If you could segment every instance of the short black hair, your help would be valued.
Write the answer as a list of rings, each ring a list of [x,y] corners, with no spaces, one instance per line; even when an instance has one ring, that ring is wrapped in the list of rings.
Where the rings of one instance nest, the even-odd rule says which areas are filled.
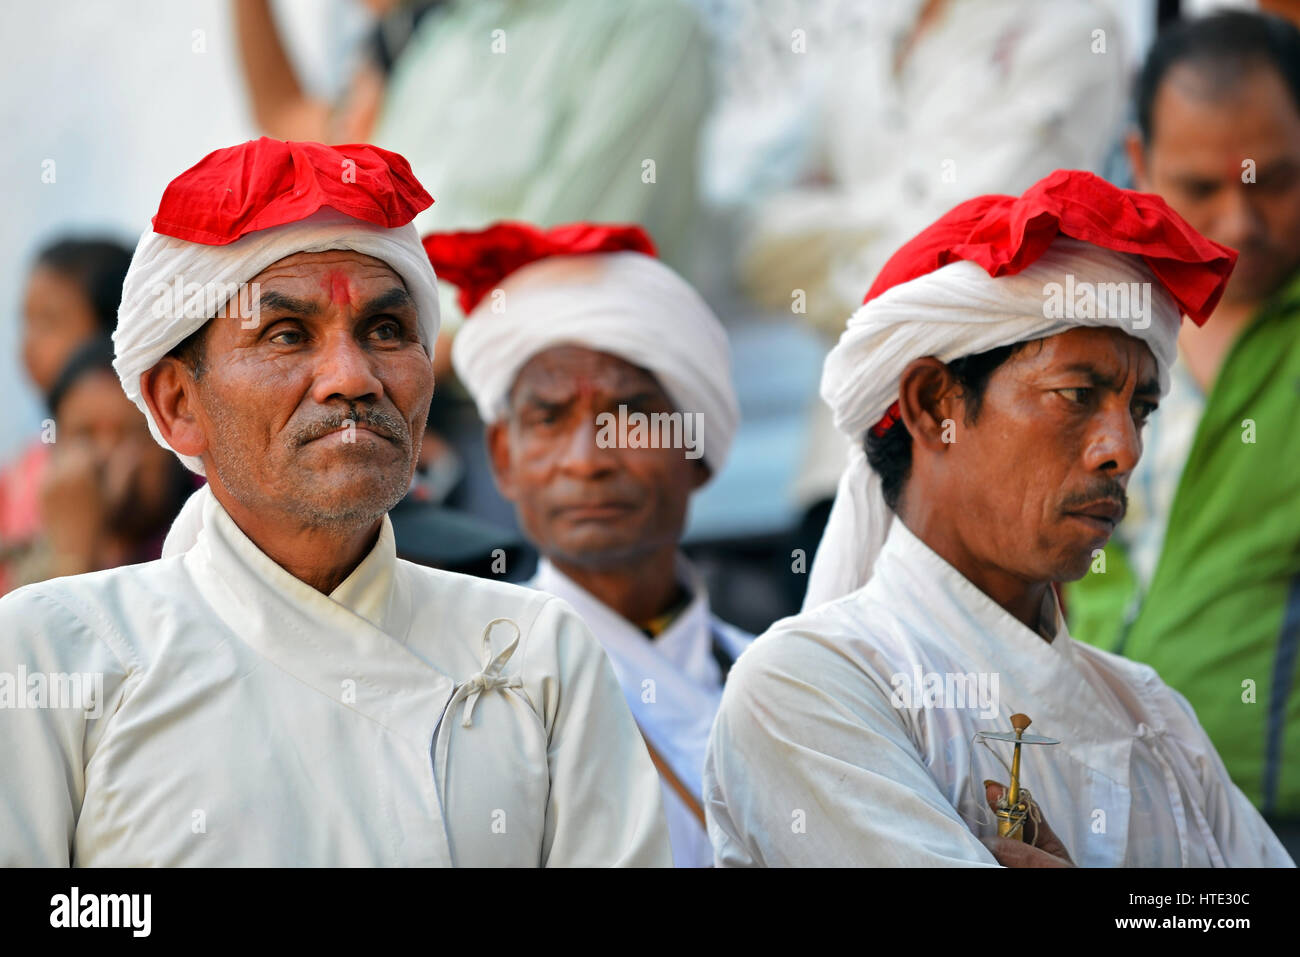
[[[896,509],[912,463],[912,439],[901,417],[879,438],[869,428],[864,441],[867,459],[872,468],[881,476],[885,501],[891,510]],[[995,370],[1034,339],[955,359],[946,364],[960,385],[965,406],[965,419],[971,424],[978,418],[987,384]]]
[[[195,380],[199,379],[205,371],[206,351],[206,334],[211,323],[211,319],[188,336],[168,352],[165,356],[179,359],[190,371]]]
[[[1137,120],[1143,143],[1150,144],[1154,128],[1153,105],[1161,84],[1170,70],[1177,65],[1186,64],[1205,70],[1213,81],[1226,86],[1253,66],[1269,66],[1279,74],[1292,97],[1296,109],[1300,113],[1300,28],[1278,16],[1233,10],[1195,19],[1175,21],[1158,36],[1148,54],[1137,80],[1135,101]]]
[[[49,269],[72,280],[82,291],[90,305],[103,335],[111,335],[115,329],[123,285],[132,257],[131,249],[111,239],[80,239],[64,238],[42,248],[36,256],[35,265]]]

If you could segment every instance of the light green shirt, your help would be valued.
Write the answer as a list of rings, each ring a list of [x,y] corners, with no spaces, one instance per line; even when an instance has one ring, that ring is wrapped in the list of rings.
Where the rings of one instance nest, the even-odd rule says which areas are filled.
[[[706,37],[693,11],[677,0],[457,0],[426,17],[394,68],[373,141],[406,157],[436,203],[415,220],[421,232],[481,228],[504,218],[546,226],[579,220],[640,223],[648,229],[666,262],[679,268],[689,262],[688,240],[696,207],[696,167],[700,126],[711,99]]]

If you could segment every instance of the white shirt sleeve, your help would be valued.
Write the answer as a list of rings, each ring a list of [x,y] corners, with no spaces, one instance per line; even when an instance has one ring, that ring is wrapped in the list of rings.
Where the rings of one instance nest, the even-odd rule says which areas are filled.
[[[705,769],[706,816],[718,866],[996,866],[996,860],[965,824],[931,778],[886,691],[818,636],[797,632],[773,632],[759,639],[733,667],[714,728]]]
[[[116,651],[59,600],[48,584],[19,589],[0,600],[0,679],[8,686],[0,691],[0,832],[0,867],[29,866],[66,867],[73,863],[73,843],[86,787],[86,769],[124,695],[131,671],[122,661],[129,653],[123,643]],[[68,687],[92,688],[95,697],[90,712],[67,694]]]
[[[603,650],[574,610],[561,599],[551,597],[537,617],[525,654],[525,675],[531,662],[541,665],[543,673],[560,675],[560,683],[544,682],[537,705],[547,726],[550,793],[547,806],[542,863],[546,866],[672,866],[672,857],[658,776]]]

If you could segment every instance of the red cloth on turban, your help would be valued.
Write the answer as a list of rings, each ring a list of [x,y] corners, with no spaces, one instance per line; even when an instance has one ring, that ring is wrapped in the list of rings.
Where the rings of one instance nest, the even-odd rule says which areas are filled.
[[[206,245],[225,246],[250,232],[304,220],[325,206],[380,227],[395,228],[409,224],[416,214],[432,205],[433,199],[415,178],[405,157],[369,144],[329,146],[313,142],[286,142],[265,137],[213,152],[168,184],[152,224],[156,233]]]
[[[1060,169],[1036,183],[1021,196],[985,195],[960,204],[904,245],[888,261],[864,298],[864,304],[892,287],[959,260],[974,261],[994,277],[1018,273],[1039,258],[1058,235],[1068,236],[1103,248],[1139,256],[1192,321],[1202,326],[1220,300],[1237,257],[1236,251],[1203,237],[1156,195],[1118,188],[1090,172]]]
[[[522,222],[500,222],[480,231],[433,233],[423,239],[424,248],[439,278],[458,286],[460,306],[466,315],[511,273],[535,261],[553,256],[628,251],[656,257],[656,249],[649,235],[638,225],[599,225],[587,223],[574,223],[543,230]]]
[[[993,277],[1017,274],[1038,259],[1059,235],[1067,236],[1107,249],[1139,256],[1187,316],[1198,326],[1203,325],[1219,302],[1237,258],[1237,251],[1203,237],[1156,195],[1122,189],[1087,171],[1058,170],[1033,185],[1022,196],[984,195],[958,205],[903,246],[887,262],[862,301],[867,303],[887,290],[959,260],[975,262]],[[899,419],[897,402],[871,430],[879,438]]]

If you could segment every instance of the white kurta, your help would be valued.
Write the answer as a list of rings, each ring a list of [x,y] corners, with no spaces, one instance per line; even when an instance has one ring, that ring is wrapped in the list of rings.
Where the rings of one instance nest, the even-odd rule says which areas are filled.
[[[697,796],[703,793],[703,768],[710,730],[722,696],[723,672],[712,650],[716,641],[725,656],[734,662],[754,638],[711,614],[704,583],[683,557],[678,560],[678,576],[694,598],[669,627],[652,639],[543,559],[540,563],[531,587],[562,597],[577,611],[606,650],[626,700],[643,733],[685,787]],[[707,832],[670,784],[661,782],[675,866],[706,867],[714,862]]]
[[[722,865],[995,865],[995,860],[978,838],[997,834],[981,781],[1009,778],[992,753],[972,740],[977,730],[1008,731],[1010,714],[1023,711],[1034,720],[1030,731],[1062,740],[1059,745],[1024,748],[1021,778],[1077,864],[1087,866],[1290,866],[1290,857],[1236,785],[1186,702],[1148,667],[1073,641],[1061,620],[1051,643],[1019,623],[896,520],[868,585],[846,597],[780,622],[758,639],[731,674],[711,740],[705,775],[706,811],[717,860]],[[995,716],[968,701],[903,697],[921,675],[970,675],[998,678]]]
[[[192,549],[174,558],[30,586],[0,600],[0,673],[102,673],[102,715],[89,718],[80,709],[5,708],[0,717],[0,865],[668,865],[671,860],[656,773],[598,644],[566,603],[524,588],[433,570],[397,559],[388,518],[371,553],[328,598],[287,573],[254,545],[205,489],[204,528]]]

